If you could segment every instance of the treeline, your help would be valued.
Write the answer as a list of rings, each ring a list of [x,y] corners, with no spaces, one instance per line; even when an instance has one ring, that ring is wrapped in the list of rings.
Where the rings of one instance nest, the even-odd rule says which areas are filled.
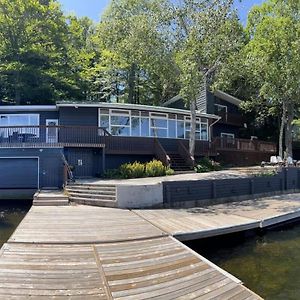
[[[266,0],[261,6],[254,6],[249,15],[246,27],[242,26],[234,6],[234,0],[113,0],[103,15],[99,23],[95,24],[90,19],[65,16],[57,0],[0,0],[0,98],[2,102],[21,104],[46,104],[61,100],[88,101],[113,101],[146,104],[160,104],[180,93],[191,108],[192,120],[195,118],[196,102],[202,92],[207,88],[220,88],[244,100],[243,108],[253,114],[253,127],[267,125],[271,128],[270,137],[276,128],[280,133],[280,151],[284,137],[287,153],[291,153],[291,131],[292,121],[299,111],[300,77],[300,0]],[[196,123],[192,122],[192,131]]]

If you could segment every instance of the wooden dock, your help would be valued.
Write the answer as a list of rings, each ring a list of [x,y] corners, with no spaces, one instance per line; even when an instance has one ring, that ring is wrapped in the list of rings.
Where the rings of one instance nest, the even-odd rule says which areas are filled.
[[[239,202],[235,202],[209,206],[205,208],[177,209],[145,210],[134,210],[135,213],[158,228],[182,241],[209,237],[257,228],[263,228],[290,220],[295,219],[300,217],[300,194],[288,194]]]
[[[33,206],[7,243],[2,248],[0,254],[0,299],[118,299],[122,300],[137,299],[222,299],[262,299],[244,286],[242,282],[223,270],[219,268],[175,239],[167,232],[159,228],[140,216],[141,212],[136,212],[111,208],[105,208],[82,206],[63,206],[59,207],[45,206]]]

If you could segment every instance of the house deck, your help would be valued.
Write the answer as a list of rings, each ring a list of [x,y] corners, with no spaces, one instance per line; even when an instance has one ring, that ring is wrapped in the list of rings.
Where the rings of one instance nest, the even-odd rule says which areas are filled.
[[[242,285],[240,281],[182,244],[167,233],[153,225],[133,212],[126,210],[81,206],[70,206],[68,207],[32,207],[29,212],[10,239],[3,247],[0,254],[0,275],[1,281],[0,298],[7,299],[47,299],[51,298],[64,299],[206,299],[262,299]]]

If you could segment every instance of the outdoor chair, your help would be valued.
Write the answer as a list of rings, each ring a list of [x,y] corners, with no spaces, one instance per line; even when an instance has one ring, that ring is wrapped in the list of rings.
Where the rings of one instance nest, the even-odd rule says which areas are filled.
[[[276,156],[272,156],[271,155],[270,160],[269,162],[262,161],[261,166],[262,167],[267,166],[265,165],[269,165],[273,166],[278,165],[278,158]]]
[[[293,158],[289,156],[288,158],[287,156],[286,165],[287,166],[295,166],[295,162],[297,161],[293,160]]]

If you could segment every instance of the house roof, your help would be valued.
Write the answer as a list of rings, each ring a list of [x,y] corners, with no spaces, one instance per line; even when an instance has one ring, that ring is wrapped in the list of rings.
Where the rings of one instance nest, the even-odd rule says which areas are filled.
[[[221,99],[237,106],[239,106],[240,105],[242,101],[237,98],[226,93],[222,91],[218,90],[217,89],[214,93],[214,95]],[[163,105],[165,107],[169,106],[169,105],[174,103],[178,101],[183,99],[180,95],[176,95],[176,96],[165,102]]]
[[[218,90],[217,89],[214,93],[214,95],[221,99],[237,106],[241,106],[239,105],[243,102],[241,100],[237,98],[222,91]]]
[[[107,108],[123,109],[136,110],[140,110],[158,112],[173,113],[182,114],[186,114],[186,115],[190,114],[189,110],[171,108],[167,107],[158,106],[142,105],[138,104],[120,103],[112,103],[100,102],[98,103],[57,103],[57,107],[73,107],[77,108],[82,107],[86,107]],[[201,113],[200,111],[196,111],[197,115],[199,116],[216,119],[219,119],[219,117],[215,115],[211,114]]]
[[[1,105],[0,107],[0,111],[6,112],[13,111],[52,111],[57,111],[58,109],[56,105]]]

